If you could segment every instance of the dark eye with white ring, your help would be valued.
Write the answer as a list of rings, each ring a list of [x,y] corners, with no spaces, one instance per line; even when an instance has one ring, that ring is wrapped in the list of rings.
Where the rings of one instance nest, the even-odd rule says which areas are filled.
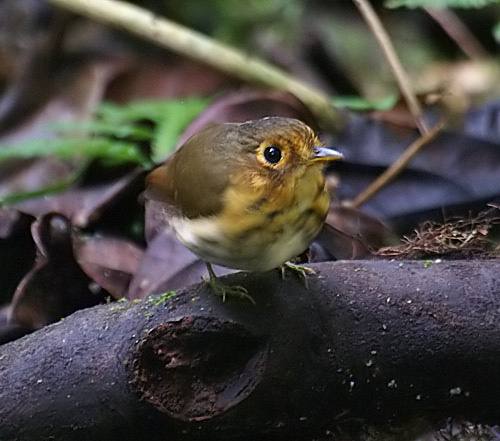
[[[281,160],[282,156],[281,150],[278,147],[274,146],[269,146],[265,148],[263,153],[264,157],[268,162],[272,164],[276,164]]]

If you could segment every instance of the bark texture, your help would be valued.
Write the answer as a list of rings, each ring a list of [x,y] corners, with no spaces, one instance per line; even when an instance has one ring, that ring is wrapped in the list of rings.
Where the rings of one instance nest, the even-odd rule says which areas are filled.
[[[223,278],[227,283],[244,285],[257,303],[231,298],[224,304],[201,283],[173,294],[150,297],[140,302],[116,303],[79,311],[68,318],[0,348],[0,440],[202,440],[309,439],[355,420],[389,426],[422,416],[432,422],[451,416],[498,423],[500,403],[500,261],[431,262],[350,261],[313,265],[318,274],[309,277],[309,290],[296,275],[288,273],[284,282],[277,271],[260,274],[236,274]]]

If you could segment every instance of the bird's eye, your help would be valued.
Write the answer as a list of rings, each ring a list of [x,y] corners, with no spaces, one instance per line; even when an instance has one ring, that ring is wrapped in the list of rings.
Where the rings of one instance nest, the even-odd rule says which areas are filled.
[[[278,147],[274,146],[269,146],[265,148],[263,153],[264,157],[269,163],[274,164],[278,163],[281,160],[282,156],[281,150]]]

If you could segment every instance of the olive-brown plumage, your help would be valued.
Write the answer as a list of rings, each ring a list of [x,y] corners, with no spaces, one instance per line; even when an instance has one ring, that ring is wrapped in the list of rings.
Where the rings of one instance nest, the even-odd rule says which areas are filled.
[[[209,126],[194,135],[159,167],[147,176],[147,197],[165,202],[168,220],[180,240],[199,257],[207,262],[249,271],[266,271],[277,267],[304,251],[320,230],[328,211],[329,199],[322,172],[324,163],[341,158],[339,152],[323,147],[310,128],[299,120],[279,117],[271,117],[242,123],[229,123]]]

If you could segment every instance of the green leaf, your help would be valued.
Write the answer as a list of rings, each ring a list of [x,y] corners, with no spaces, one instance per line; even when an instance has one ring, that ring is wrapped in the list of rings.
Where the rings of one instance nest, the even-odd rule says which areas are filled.
[[[493,29],[493,36],[497,43],[500,43],[500,22],[496,24]]]
[[[186,99],[139,101],[124,105],[102,103],[97,110],[94,120],[77,122],[55,122],[48,125],[52,132],[60,135],[56,138],[30,140],[12,144],[0,145],[0,162],[12,159],[54,156],[63,159],[81,159],[77,168],[70,176],[49,186],[27,192],[23,192],[0,196],[0,206],[33,197],[38,197],[65,190],[81,177],[91,162],[97,159],[109,165],[116,165],[124,163],[138,164],[149,169],[153,164],[144,152],[141,143],[151,142],[153,149],[153,155],[156,160],[163,159],[169,151],[174,148],[179,135],[184,129],[206,106],[210,100],[206,98],[188,98]]]
[[[48,128],[58,132],[61,136],[74,137],[75,132],[84,136],[90,134],[119,138],[133,138],[138,141],[145,140],[150,140],[153,136],[153,128],[144,124],[140,124],[134,121],[127,121],[111,122],[103,120],[94,120],[90,121],[82,121],[53,123],[49,124]]]
[[[152,142],[152,158],[154,162],[159,162],[163,160],[175,149],[176,143],[179,137],[185,129],[200,112],[206,108],[211,99],[204,98],[188,98],[180,100],[171,100],[165,103],[161,119],[157,121],[158,124]]]
[[[153,162],[159,162],[165,159],[170,152],[174,150],[177,140],[187,126],[210,102],[212,98],[196,97],[178,99],[162,100],[147,100],[132,102],[125,106],[109,103],[103,103],[98,109],[96,113],[97,120],[86,124],[86,128],[96,134],[127,138],[132,137],[138,140],[151,140]],[[144,121],[150,121],[149,127]],[[153,130],[150,125],[156,126]],[[74,129],[78,129],[77,125]]]
[[[180,134],[185,128],[206,106],[210,100],[206,98],[186,98],[188,99],[137,101],[124,106],[110,103],[102,103],[96,112],[95,119],[91,121],[52,123],[49,127],[61,136],[54,138],[30,140],[14,144],[0,145],[0,162],[12,159],[54,156],[63,159],[83,159],[83,164],[69,178],[38,190],[8,195],[0,198],[0,205],[15,201],[61,191],[71,185],[84,171],[89,163],[97,159],[109,165],[116,165],[126,163],[138,164],[149,169],[153,164],[143,151],[140,143],[151,142],[153,151],[153,158],[157,161],[161,160],[173,149]]]
[[[146,156],[133,143],[118,141],[103,137],[95,137],[93,138],[64,138],[33,140],[26,141],[16,144],[0,146],[0,162],[8,159],[19,158],[28,158],[52,156],[56,156],[62,159],[68,159],[80,157],[84,157],[90,159],[104,159],[112,164],[131,163],[136,163],[148,167],[150,163]]]
[[[500,3],[500,0],[385,0],[385,6],[389,8],[395,8],[403,6],[410,8],[450,8],[478,8],[499,3]]]
[[[166,104],[170,101],[162,100],[142,100],[131,102],[125,105],[121,105],[107,102],[101,103],[96,112],[96,117],[111,124],[127,122],[136,122],[142,120],[149,120],[153,122],[157,122],[160,119]]]
[[[367,99],[362,97],[356,96],[338,96],[333,98],[332,102],[335,107],[342,108],[346,108],[352,110],[362,111],[379,110],[387,110],[392,108],[396,103],[398,99],[398,95],[388,95],[385,97],[378,99]]]

